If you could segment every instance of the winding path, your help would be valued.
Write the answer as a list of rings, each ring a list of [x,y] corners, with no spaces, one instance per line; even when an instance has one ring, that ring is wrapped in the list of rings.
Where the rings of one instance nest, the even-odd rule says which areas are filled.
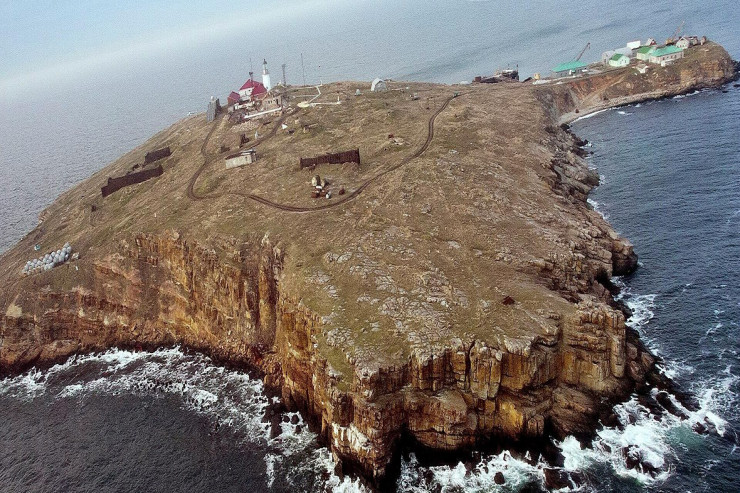
[[[318,211],[336,207],[356,198],[371,184],[388,173],[396,170],[422,155],[428,148],[434,136],[434,123],[438,115],[444,111],[452,99],[460,96],[450,96],[430,118],[428,122],[428,134],[425,142],[412,154],[397,164],[381,171],[361,184],[357,189],[329,203],[314,207],[302,207],[278,203],[254,194],[235,191],[227,193],[244,197],[269,207],[288,212],[301,213]],[[188,185],[187,194],[191,200],[201,200],[218,198],[226,194],[225,192],[199,195],[195,191],[195,185],[201,174],[210,162],[206,152],[207,145],[218,124],[214,124],[204,140],[200,150],[205,161],[192,176]],[[255,147],[274,136],[287,117],[295,113],[289,112],[281,117],[269,133],[251,145]]]

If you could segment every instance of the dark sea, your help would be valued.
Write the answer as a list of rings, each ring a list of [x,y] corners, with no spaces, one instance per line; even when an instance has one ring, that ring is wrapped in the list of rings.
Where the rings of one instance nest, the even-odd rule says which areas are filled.
[[[176,39],[162,47],[133,49],[0,82],[0,253],[33,228],[39,213],[61,193],[189,112],[203,112],[210,95],[223,97],[248,78],[249,58],[271,61],[273,80],[281,79],[279,64],[286,63],[289,84],[303,83],[300,53],[304,54],[306,82],[388,78],[454,83],[518,64],[523,77],[571,59],[590,41],[584,60],[597,60],[602,51],[650,36],[663,40],[684,20],[686,32],[710,37],[724,45],[735,59],[740,58],[740,15],[735,1],[653,2],[648,11],[632,2],[518,2],[436,1],[422,2],[311,2],[276,20],[265,16]],[[591,194],[590,203],[635,245],[641,265],[632,276],[615,279],[634,314],[629,321],[662,359],[661,369],[697,397],[699,408],[683,420],[645,408],[636,397],[614,408],[621,425],[601,428],[592,443],[583,445],[571,437],[558,444],[564,458],[563,470],[583,472],[581,491],[731,492],[740,490],[740,207],[740,88],[729,87],[606,111],[576,121],[572,130],[591,142],[589,163],[601,176],[601,185]],[[177,492],[364,491],[357,478],[336,476],[330,452],[319,445],[299,414],[285,413],[277,437],[262,418],[274,399],[265,394],[260,381],[243,372],[218,366],[205,357],[171,348],[149,353],[116,350],[73,358],[61,365],[0,381],[0,492]],[[505,451],[442,466],[423,466],[413,453],[402,458],[398,491],[542,491],[544,462],[534,453],[527,457]],[[664,472],[655,474],[628,468],[621,450],[629,448]],[[502,472],[507,484],[496,485],[495,472]]]

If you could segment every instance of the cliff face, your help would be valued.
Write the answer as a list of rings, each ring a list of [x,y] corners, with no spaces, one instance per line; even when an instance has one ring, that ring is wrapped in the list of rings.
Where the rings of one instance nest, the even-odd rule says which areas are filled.
[[[475,445],[482,437],[501,436],[514,439],[524,436],[541,436],[549,423],[561,434],[587,431],[601,395],[622,395],[653,364],[642,348],[632,347],[625,340],[624,315],[591,297],[584,297],[573,317],[563,318],[552,312],[541,317],[549,326],[546,334],[527,347],[496,348],[478,340],[460,341],[440,351],[416,351],[403,365],[371,371],[357,367],[350,382],[341,382],[314,345],[323,328],[321,318],[280,289],[284,253],[267,239],[250,243],[220,242],[207,248],[173,233],[161,235],[141,234],[119,245],[120,251],[94,262],[91,286],[64,293],[47,291],[10,303],[3,319],[0,361],[5,372],[37,362],[50,362],[75,353],[100,350],[113,346],[140,347],[181,344],[228,361],[249,363],[264,372],[266,385],[281,390],[287,404],[316,417],[335,454],[359,465],[370,477],[381,478],[404,429],[427,447],[449,450]]]
[[[255,168],[234,174],[224,169],[218,147],[236,132],[222,120],[207,127],[201,120],[186,121],[155,137],[147,146],[175,148],[162,177],[100,199],[98,176],[64,195],[45,214],[43,223],[0,259],[0,307],[0,372],[7,373],[74,354],[118,346],[144,348],[177,343],[227,361],[248,364],[262,371],[266,385],[282,393],[285,403],[313,418],[336,457],[355,465],[369,478],[381,480],[404,432],[432,449],[457,450],[499,437],[511,439],[592,432],[598,411],[641,385],[655,362],[626,323],[605,285],[609,277],[630,272],[637,266],[634,248],[585,203],[597,179],[582,157],[578,139],[557,125],[565,113],[626,90],[616,78],[622,72],[599,81],[591,77],[548,88],[526,85],[478,86],[451,102],[435,123],[435,110],[449,98],[446,87],[419,85],[423,103],[395,91],[347,100],[327,115],[321,107],[290,116],[300,122],[319,120],[313,134],[273,132],[274,139],[259,145],[261,157]],[[242,188],[298,208],[312,176],[291,167],[302,150],[337,144],[356,143],[363,156],[363,167],[319,169],[359,197],[341,206],[300,215],[250,202]],[[18,275],[35,243],[53,244],[68,238],[83,254],[79,261],[26,277]],[[682,81],[718,82],[727,76],[724,55],[698,65],[702,73],[676,65]],[[666,86],[660,75],[645,92],[629,92],[630,97],[687,89],[684,82]],[[325,86],[328,99],[356,92],[354,85]],[[129,169],[135,156],[126,156],[109,169]],[[379,173],[385,179],[370,186],[365,179]],[[406,141],[422,146],[412,154]]]
[[[176,233],[159,236],[139,234],[130,242],[121,242],[118,252],[91,262],[92,277],[83,285],[78,285],[66,292],[44,290],[34,293],[19,293],[8,307],[4,316],[0,360],[4,373],[25,367],[30,363],[56,360],[74,353],[106,349],[113,346],[149,347],[176,343],[207,352],[225,360],[253,362],[261,352],[270,349],[274,343],[276,322],[276,289],[274,272],[280,269],[281,253],[268,245],[221,244],[218,250],[186,242]]]

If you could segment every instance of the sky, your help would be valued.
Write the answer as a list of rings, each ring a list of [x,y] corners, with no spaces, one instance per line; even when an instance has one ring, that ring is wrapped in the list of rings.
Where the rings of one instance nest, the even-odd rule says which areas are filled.
[[[523,75],[549,70],[557,62],[574,57],[588,41],[592,49],[584,57],[597,60],[601,51],[649,34],[666,38],[682,20],[687,20],[687,30],[724,37],[731,54],[739,51],[734,34],[736,17],[733,1],[658,0],[651,6],[658,21],[634,10],[630,0],[530,0],[525,4],[517,0],[153,0],[0,0],[0,98],[13,91],[32,92],[49,85],[50,79],[72,84],[104,74],[141,73],[157,66],[190,63],[190,69],[217,66],[197,56],[201,53],[218,60],[225,77],[230,63],[240,57],[245,67],[253,56],[258,71],[260,57],[267,57],[274,74],[284,62],[297,83],[302,52],[306,54],[306,68],[310,81],[384,77],[452,82],[520,63]],[[206,86],[208,91],[220,91],[224,88]],[[233,78],[243,78],[243,70]]]
[[[127,0],[0,0],[0,81],[23,78],[33,73],[66,68],[73,71],[85,64],[106,59],[163,50],[188,42],[195,43],[214,37],[227,35],[258,20],[265,22],[278,22],[281,18],[293,16],[298,13],[346,2],[339,0],[317,0],[309,1],[287,0],[207,0],[165,0],[154,2]]]

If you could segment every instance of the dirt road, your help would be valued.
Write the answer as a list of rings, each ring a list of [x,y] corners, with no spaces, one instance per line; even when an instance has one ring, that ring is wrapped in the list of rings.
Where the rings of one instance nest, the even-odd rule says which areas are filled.
[[[356,198],[370,185],[385,175],[396,170],[422,155],[428,148],[434,136],[434,124],[436,119],[456,96],[450,96],[430,118],[428,122],[428,134],[424,143],[412,154],[406,157],[399,163],[378,173],[364,182],[353,191],[330,202],[323,205],[312,207],[304,207],[278,203],[255,194],[238,192],[232,192],[228,194],[240,196],[279,210],[296,213],[304,213],[324,210],[342,205]],[[195,191],[195,185],[202,172],[215,159],[209,159],[206,150],[211,137],[219,123],[215,123],[206,137],[201,147],[201,151],[204,161],[191,178],[188,186],[187,195],[192,200],[199,200],[214,199],[225,195],[225,193],[216,193],[199,195]],[[254,143],[253,148],[274,137],[286,118],[294,113],[288,112],[280,118],[269,133]]]

